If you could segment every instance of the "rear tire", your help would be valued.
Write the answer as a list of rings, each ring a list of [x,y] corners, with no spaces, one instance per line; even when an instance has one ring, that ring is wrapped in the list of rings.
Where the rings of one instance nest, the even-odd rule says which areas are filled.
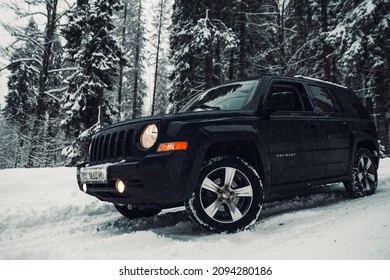
[[[374,194],[377,188],[378,177],[377,172],[377,167],[374,159],[371,153],[366,149],[362,148],[357,151],[352,170],[352,176],[350,181],[344,183],[347,192],[350,197],[354,198],[366,196]]]
[[[117,204],[114,205],[118,212],[120,213],[127,218],[131,219],[147,217],[151,217],[156,215],[161,212],[162,209],[146,208],[139,208],[135,206],[130,205],[116,205]]]
[[[240,158],[235,156],[225,156],[209,159],[204,165],[201,171],[195,191],[189,199],[185,203],[186,209],[192,220],[204,228],[218,233],[225,232],[236,232],[247,228],[255,223],[261,211],[263,203],[263,188],[261,180],[259,176],[253,167]]]

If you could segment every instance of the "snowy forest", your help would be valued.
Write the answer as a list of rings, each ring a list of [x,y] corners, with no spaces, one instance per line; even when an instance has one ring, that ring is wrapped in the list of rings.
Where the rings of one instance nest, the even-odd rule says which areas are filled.
[[[6,24],[2,26],[14,40],[10,45],[0,47],[0,55],[8,62],[0,64],[0,72],[8,72],[7,81],[8,90],[0,117],[0,168],[24,167],[73,166],[85,158],[90,136],[102,127],[119,121],[145,116],[176,112],[193,94],[228,81],[267,74],[302,75],[337,83],[352,88],[367,107],[376,124],[383,152],[388,155],[390,151],[389,125],[390,121],[390,0],[150,0],[19,0],[2,4],[19,18],[18,24]]]

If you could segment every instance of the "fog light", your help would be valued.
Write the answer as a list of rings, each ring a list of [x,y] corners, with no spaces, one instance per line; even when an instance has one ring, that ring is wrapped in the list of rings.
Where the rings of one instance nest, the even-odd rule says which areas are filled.
[[[123,181],[122,181],[118,179],[116,182],[116,189],[119,193],[123,193],[124,192],[126,187]]]
[[[86,193],[87,193],[87,184],[85,183],[83,183],[82,186],[83,191]]]

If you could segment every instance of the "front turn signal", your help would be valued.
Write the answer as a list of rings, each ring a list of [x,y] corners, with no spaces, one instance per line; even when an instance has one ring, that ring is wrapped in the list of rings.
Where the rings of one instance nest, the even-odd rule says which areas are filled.
[[[166,152],[180,150],[186,150],[188,146],[188,142],[170,142],[166,143],[161,143],[158,147],[157,151],[160,152]]]

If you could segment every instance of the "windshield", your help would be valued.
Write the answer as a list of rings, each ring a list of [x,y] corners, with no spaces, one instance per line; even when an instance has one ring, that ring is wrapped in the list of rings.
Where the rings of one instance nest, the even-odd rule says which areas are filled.
[[[245,81],[241,82],[233,83],[226,85],[219,86],[208,90],[197,95],[186,104],[179,112],[203,111],[208,110],[240,110],[245,108],[251,101],[257,86],[260,80],[253,80],[251,81]]]

